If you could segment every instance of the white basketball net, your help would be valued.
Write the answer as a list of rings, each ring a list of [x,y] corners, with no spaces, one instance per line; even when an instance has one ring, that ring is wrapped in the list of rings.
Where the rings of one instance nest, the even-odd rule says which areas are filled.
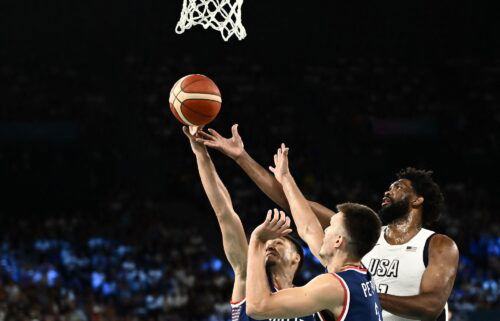
[[[241,7],[244,0],[183,0],[183,6],[180,18],[175,29],[178,35],[195,25],[201,24],[206,30],[209,26],[220,32],[226,42],[233,34],[240,40],[246,37],[246,32],[241,20]]]

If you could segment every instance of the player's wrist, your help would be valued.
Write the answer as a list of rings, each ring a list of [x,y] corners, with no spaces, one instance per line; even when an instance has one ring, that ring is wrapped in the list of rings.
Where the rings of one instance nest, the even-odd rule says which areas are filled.
[[[239,164],[247,159],[248,159],[249,155],[246,151],[245,149],[241,149],[243,150],[239,153],[230,157],[233,159],[237,164]]]
[[[197,158],[205,159],[210,157],[209,156],[207,149],[204,147],[200,147],[202,148],[193,149],[193,152]]]
[[[265,245],[265,241],[263,241],[259,232],[258,231],[254,231],[251,235],[250,239],[249,244],[250,245],[256,248],[260,248],[264,243]]]
[[[293,181],[293,177],[290,172],[287,172],[282,175],[282,179],[283,183],[286,182],[291,182]]]

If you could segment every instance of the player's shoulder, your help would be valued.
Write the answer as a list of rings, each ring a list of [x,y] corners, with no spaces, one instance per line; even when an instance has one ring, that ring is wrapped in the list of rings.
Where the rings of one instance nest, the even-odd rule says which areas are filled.
[[[317,293],[319,298],[328,302],[343,302],[344,298],[344,286],[342,283],[342,278],[338,274],[334,273],[325,273],[317,276],[306,285],[311,289],[316,293]]]
[[[431,254],[434,253],[438,255],[454,256],[458,255],[458,248],[454,240],[447,235],[435,233],[432,237],[429,243],[429,251]]]
[[[443,234],[436,233],[431,238],[429,246],[438,248],[443,247],[451,248],[455,247],[456,248],[457,247],[455,241],[447,235]]]

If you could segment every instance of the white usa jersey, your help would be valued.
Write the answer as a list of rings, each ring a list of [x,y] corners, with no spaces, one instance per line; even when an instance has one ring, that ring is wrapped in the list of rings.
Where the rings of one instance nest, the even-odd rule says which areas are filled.
[[[420,291],[420,283],[428,262],[428,248],[431,237],[436,232],[422,228],[411,240],[404,244],[398,245],[389,245],[385,239],[386,226],[383,226],[381,235],[374,248],[362,258],[362,262],[372,275],[377,287],[377,292],[399,296],[407,296],[418,295]],[[383,310],[382,314],[384,321],[405,321],[411,320],[391,314],[387,311]],[[436,320],[447,320],[447,304],[444,310]]]

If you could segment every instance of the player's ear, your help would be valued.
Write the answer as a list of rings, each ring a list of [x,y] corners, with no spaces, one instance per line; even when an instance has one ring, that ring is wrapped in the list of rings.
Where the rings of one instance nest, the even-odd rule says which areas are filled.
[[[339,235],[336,240],[334,244],[334,247],[337,248],[341,246],[342,244],[343,242],[344,244],[345,238],[341,235]]]
[[[419,207],[423,205],[424,199],[422,196],[418,196],[412,203],[412,206],[415,207]]]
[[[299,254],[298,253],[294,253],[294,256],[293,261],[298,265],[299,265],[301,258]]]

